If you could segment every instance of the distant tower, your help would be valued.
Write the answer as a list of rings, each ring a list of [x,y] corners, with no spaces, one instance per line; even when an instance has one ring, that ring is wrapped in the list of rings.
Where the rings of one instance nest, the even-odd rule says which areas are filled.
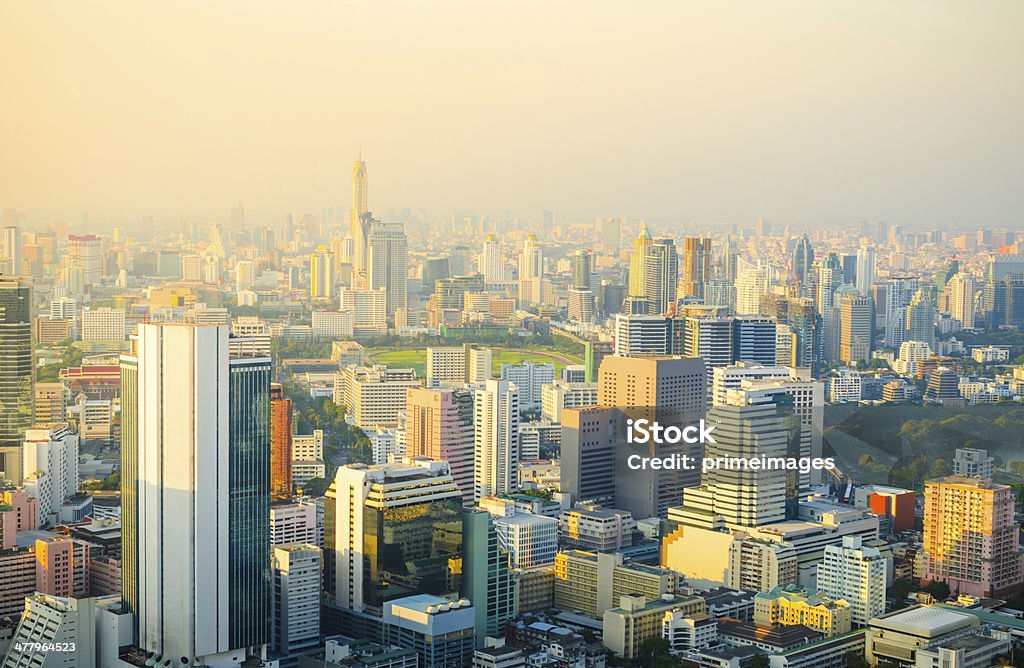
[[[310,261],[311,274],[310,279],[310,296],[315,299],[332,299],[336,296],[335,277],[335,269],[334,256],[326,247],[321,244],[311,256]]]
[[[366,249],[369,223],[367,198],[368,182],[366,163],[362,160],[361,156],[354,162],[352,189],[352,207],[350,213],[350,230],[353,241],[353,270],[359,272],[366,272]]]
[[[792,272],[798,283],[803,283],[806,279],[814,258],[813,248],[806,233],[797,241],[794,251],[792,262]]]
[[[862,246],[857,250],[856,271],[856,285],[859,292],[863,295],[867,295],[874,280],[875,267],[876,263],[874,249]]]
[[[397,309],[406,308],[408,304],[407,290],[408,246],[407,237],[402,223],[383,223],[375,222],[370,230],[367,241],[367,287],[372,290],[386,290],[386,311],[389,316],[394,314]]]
[[[508,380],[486,380],[485,388],[477,391],[474,398],[474,500],[478,501],[484,496],[507,494],[518,487],[519,457],[519,395],[517,387]]]
[[[479,271],[484,277],[485,283],[492,283],[504,281],[504,266],[499,242],[493,234],[488,234],[484,242],[481,254],[479,258]]]
[[[678,280],[678,254],[673,238],[660,237],[655,239],[648,249],[644,265],[644,281],[646,297],[651,301],[653,312],[657,314],[665,313],[675,306]]]
[[[682,297],[695,297],[704,300],[706,283],[710,278],[710,264],[712,255],[710,238],[686,237],[684,241],[684,253],[683,270],[681,279]]]
[[[641,223],[640,233],[634,241],[630,262],[629,281],[629,297],[646,297],[645,276],[645,261],[648,250],[652,243],[652,238],[648,231],[645,223]]]

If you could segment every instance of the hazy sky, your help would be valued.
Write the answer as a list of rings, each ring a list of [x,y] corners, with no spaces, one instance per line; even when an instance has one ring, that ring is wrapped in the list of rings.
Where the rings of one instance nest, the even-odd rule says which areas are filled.
[[[360,147],[369,165],[371,210],[408,206],[443,213],[456,208],[531,216],[546,207],[566,216],[620,215],[658,219],[744,220],[760,216],[777,221],[830,223],[864,219],[931,224],[966,221],[1024,223],[1024,1],[707,1],[420,0],[415,2],[189,2],[8,0],[0,3],[0,207],[65,216],[220,216],[239,201],[254,213],[301,212],[349,203],[351,163]]]

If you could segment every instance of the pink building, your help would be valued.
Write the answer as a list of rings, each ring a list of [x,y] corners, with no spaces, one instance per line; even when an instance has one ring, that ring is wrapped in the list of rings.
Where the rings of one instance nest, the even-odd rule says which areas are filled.
[[[16,530],[20,531],[29,530],[35,530],[39,528],[38,517],[38,500],[30,496],[22,489],[4,490],[0,496],[0,506],[10,506],[16,516]]]
[[[78,597],[87,596],[89,583],[88,572],[88,545],[64,536],[56,536],[52,538],[40,539],[35,542],[36,572],[36,590],[44,594],[67,597],[71,596]]]
[[[473,505],[474,456],[473,403],[472,393],[465,390],[442,388],[408,388],[406,403],[406,456],[423,456],[448,462],[452,476],[467,506]]]

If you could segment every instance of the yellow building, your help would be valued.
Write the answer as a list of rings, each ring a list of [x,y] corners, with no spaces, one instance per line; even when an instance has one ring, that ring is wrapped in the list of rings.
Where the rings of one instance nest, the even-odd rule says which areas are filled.
[[[755,597],[754,621],[759,624],[772,625],[803,625],[829,636],[839,635],[850,631],[852,624],[852,609],[849,603],[842,599],[835,600],[821,593],[809,593],[801,587],[791,585],[787,587],[777,587],[766,593],[758,593]]]

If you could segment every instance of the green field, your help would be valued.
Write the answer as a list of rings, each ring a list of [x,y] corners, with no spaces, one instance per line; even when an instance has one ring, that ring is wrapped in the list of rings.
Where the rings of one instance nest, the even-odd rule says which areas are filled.
[[[527,361],[540,363],[547,362],[553,363],[557,375],[566,364],[579,364],[583,362],[566,353],[551,353],[529,350],[491,347],[492,353],[493,372],[495,376],[499,375],[501,363],[515,363]],[[374,363],[395,367],[414,368],[420,377],[425,376],[426,354],[426,348],[419,349],[372,349],[367,352],[367,357]]]

